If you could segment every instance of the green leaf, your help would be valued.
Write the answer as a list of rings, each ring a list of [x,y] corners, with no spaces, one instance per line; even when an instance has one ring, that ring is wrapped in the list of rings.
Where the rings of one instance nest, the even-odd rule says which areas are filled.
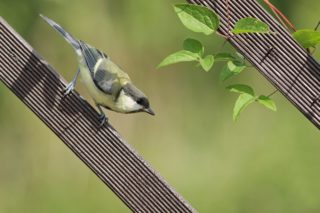
[[[221,82],[225,81],[230,78],[236,75],[237,75],[243,71],[246,67],[242,62],[236,61],[229,61],[224,67],[220,74],[220,80]]]
[[[278,110],[277,109],[276,105],[274,101],[268,97],[263,95],[262,95],[257,98],[257,102],[263,105],[269,109],[273,110],[274,111]]]
[[[247,94],[253,96],[254,96],[254,91],[250,86],[242,84],[234,84],[236,85],[231,85],[226,88],[231,92],[233,92],[243,94]]]
[[[202,56],[204,53],[204,48],[201,42],[195,39],[189,38],[184,41],[183,46],[184,50],[190,51],[190,52],[199,54],[199,56]]]
[[[218,29],[219,25],[219,19],[217,15],[211,10],[206,7],[192,4],[176,4],[175,6],[174,4],[174,9],[181,21],[188,29],[193,31],[195,32],[204,33],[205,35],[209,35],[213,33]]]
[[[215,59],[213,55],[207,55],[209,56],[204,57],[206,58],[200,59],[200,63],[203,69],[207,72],[211,69],[214,63]]]
[[[320,44],[320,32],[308,29],[303,29],[305,30],[299,30],[294,33],[293,32],[293,37],[297,40],[299,44],[305,48],[315,47],[316,45]]]
[[[166,57],[158,66],[158,68],[173,64],[181,62],[197,61],[199,56],[198,55],[198,54],[193,53],[189,51],[183,50],[181,50]]]
[[[239,61],[230,61],[227,63],[228,69],[230,69],[231,72],[239,74],[240,73],[246,68],[245,64]]]
[[[249,17],[241,19],[237,22],[236,23],[234,29],[231,31],[235,34],[248,33],[266,33],[270,32],[270,29],[268,25],[258,19],[252,17]]]
[[[255,101],[255,97],[249,94],[243,93],[245,94],[240,94],[235,104],[233,111],[233,119],[235,122],[238,118],[240,114],[247,106]]]
[[[216,62],[217,61],[230,61],[235,60],[235,57],[228,53],[219,53],[214,56]]]
[[[242,53],[236,52],[237,57],[242,61],[246,60],[245,59],[244,55],[240,54]]]

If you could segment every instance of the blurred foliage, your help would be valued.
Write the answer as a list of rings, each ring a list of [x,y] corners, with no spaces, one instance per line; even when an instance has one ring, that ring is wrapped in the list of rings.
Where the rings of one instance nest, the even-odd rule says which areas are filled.
[[[149,97],[158,116],[152,117],[145,114],[125,115],[108,112],[111,122],[139,153],[174,187],[200,212],[221,212],[225,213],[242,212],[320,212],[320,186],[317,182],[320,178],[320,136],[318,130],[280,94],[274,96],[279,108],[277,114],[256,106],[251,106],[237,123],[233,123],[231,116],[234,98],[218,84],[217,72],[204,73],[193,67],[186,65],[180,65],[157,71],[155,67],[166,54],[180,48],[181,38],[189,37],[190,33],[180,25],[172,9],[172,4],[182,1],[160,0],[156,1],[140,0],[93,0],[89,1],[75,0],[68,1],[58,0],[0,0],[0,14],[42,55],[69,81],[77,68],[75,57],[71,48],[63,39],[38,17],[39,12],[44,14],[60,23],[75,36],[105,51],[128,72],[134,81]],[[130,212],[119,199],[48,130],[4,85],[0,83],[0,136],[0,212],[19,213],[64,212]],[[304,1],[300,0],[285,1],[276,0],[271,1],[286,14],[298,28],[311,28],[319,21],[319,0]],[[272,90],[272,86],[256,70],[250,69],[241,76],[243,82],[248,82],[261,91]],[[193,35],[203,41],[206,47],[217,47],[222,41]],[[78,91],[90,100],[83,86],[79,84]]]

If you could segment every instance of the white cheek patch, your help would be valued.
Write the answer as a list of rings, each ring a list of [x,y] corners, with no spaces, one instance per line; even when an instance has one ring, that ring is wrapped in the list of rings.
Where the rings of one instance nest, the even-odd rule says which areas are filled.
[[[132,97],[128,96],[123,92],[125,91],[121,91],[117,102],[118,107],[122,109],[127,112],[134,111],[136,111],[142,109],[142,107],[133,100]]]

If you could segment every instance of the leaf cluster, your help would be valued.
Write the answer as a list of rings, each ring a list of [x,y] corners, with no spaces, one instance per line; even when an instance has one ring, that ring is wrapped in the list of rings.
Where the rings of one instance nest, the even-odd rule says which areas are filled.
[[[183,49],[167,56],[158,66],[158,68],[182,62],[195,62],[196,64],[201,66],[204,71],[209,72],[216,62],[225,62],[225,65],[221,71],[219,77],[221,82],[224,82],[233,77],[238,75],[247,68],[247,66],[242,56],[240,58],[236,57],[232,54],[224,52],[220,52],[213,54],[205,55],[205,48],[201,42],[192,38],[187,38],[183,43]],[[208,36],[213,34],[222,35],[217,33],[220,23],[218,15],[207,7],[190,4],[174,4],[174,10],[182,23],[186,28],[194,32],[202,33]],[[237,120],[241,112],[251,103],[257,102],[271,110],[276,111],[276,106],[274,102],[270,97],[263,95],[256,96],[252,87],[242,84],[237,84],[226,87],[230,92],[234,92],[240,94],[234,106],[233,113],[233,119]],[[231,32],[235,35],[246,33],[270,33],[270,29],[268,25],[258,19],[251,17],[246,17],[237,22]]]

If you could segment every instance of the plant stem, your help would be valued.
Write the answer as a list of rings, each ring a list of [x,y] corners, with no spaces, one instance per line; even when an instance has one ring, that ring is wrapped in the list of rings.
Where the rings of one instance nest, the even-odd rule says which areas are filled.
[[[276,16],[277,18],[281,23],[284,27],[288,28],[288,25],[294,33],[296,30],[296,28],[294,26],[284,14],[278,9],[268,0],[264,0],[265,4],[266,3]]]
[[[319,21],[314,30],[317,31],[320,25],[320,21]]]
[[[309,47],[308,49],[307,47],[307,51],[312,55],[313,55],[317,48],[315,47],[312,52]],[[319,21],[314,29],[314,31],[317,31],[320,25],[320,21]]]
[[[224,34],[217,31],[216,30],[216,34],[222,37],[227,40],[231,39],[230,38],[230,36],[228,35],[224,35]]]
[[[276,90],[272,92],[272,93],[267,96],[269,98],[278,92],[280,91],[277,89]]]

